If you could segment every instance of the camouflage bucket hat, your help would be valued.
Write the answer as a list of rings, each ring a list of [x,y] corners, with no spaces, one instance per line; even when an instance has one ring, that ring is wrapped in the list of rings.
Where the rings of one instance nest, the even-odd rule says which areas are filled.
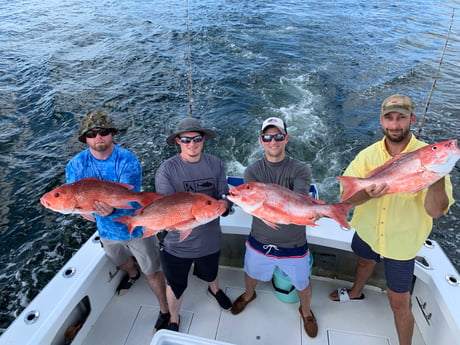
[[[87,131],[96,128],[103,128],[112,129],[114,135],[118,133],[118,129],[114,125],[108,114],[99,110],[94,111],[89,111],[84,118],[81,123],[81,127],[79,131],[78,138],[80,142],[86,143],[86,139],[85,135]]]

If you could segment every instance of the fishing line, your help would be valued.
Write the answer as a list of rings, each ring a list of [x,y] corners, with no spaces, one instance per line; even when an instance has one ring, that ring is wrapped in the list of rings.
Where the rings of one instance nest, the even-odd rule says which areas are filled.
[[[447,35],[445,43],[439,63],[438,68],[436,72],[432,87],[431,88],[427,101],[422,118],[421,119],[418,132],[416,135],[417,138],[420,137],[425,120],[428,109],[429,108],[433,92],[436,86],[439,75],[440,70],[443,60],[448,43],[454,19],[455,9],[453,7],[450,25]]]
[[[188,90],[189,112],[189,117],[192,117],[192,108],[193,100],[192,87],[191,66],[191,44],[190,39],[189,18],[189,0],[187,0],[186,3],[186,23],[187,51],[187,72]]]

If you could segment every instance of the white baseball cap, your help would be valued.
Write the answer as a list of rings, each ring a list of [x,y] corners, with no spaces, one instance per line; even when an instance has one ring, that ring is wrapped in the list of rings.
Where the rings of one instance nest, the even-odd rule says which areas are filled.
[[[283,134],[287,134],[287,127],[285,123],[282,119],[275,117],[272,117],[268,118],[263,122],[261,130],[262,132],[263,133],[266,128],[270,126],[273,126],[278,128]]]

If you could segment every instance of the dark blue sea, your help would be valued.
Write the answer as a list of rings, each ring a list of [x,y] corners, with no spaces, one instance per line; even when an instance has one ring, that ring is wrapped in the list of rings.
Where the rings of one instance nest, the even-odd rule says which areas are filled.
[[[121,131],[116,141],[135,153],[143,166],[144,190],[154,190],[154,174],[160,163],[176,152],[164,143],[178,120],[189,115],[189,88],[193,93],[192,114],[218,132],[218,137],[205,143],[207,152],[217,155],[225,162],[228,175],[241,175],[248,164],[262,155],[257,139],[261,122],[268,116],[285,118],[292,138],[288,150],[291,155],[310,164],[322,199],[328,202],[338,201],[339,184],[336,178],[360,149],[381,138],[378,116],[382,100],[393,93],[403,93],[413,98],[419,120],[425,115],[421,138],[430,143],[460,138],[460,0],[443,0],[382,1],[378,0],[189,0],[152,0],[10,0],[0,2],[0,332],[4,330],[95,230],[94,224],[76,216],[59,214],[43,208],[39,202],[40,195],[65,182],[65,166],[69,159],[86,147],[77,141],[78,124],[89,109],[102,108],[110,112]],[[436,220],[431,238],[440,243],[459,271],[460,267],[460,207],[457,201],[448,215]],[[460,199],[460,162],[451,173],[456,200]],[[427,110],[426,105],[435,80],[436,84]],[[455,9],[452,31],[446,39]]]

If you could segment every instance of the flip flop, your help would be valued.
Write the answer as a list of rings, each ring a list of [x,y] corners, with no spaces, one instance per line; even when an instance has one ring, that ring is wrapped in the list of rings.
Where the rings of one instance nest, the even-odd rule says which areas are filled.
[[[365,297],[364,294],[362,294],[358,297],[352,298],[349,296],[347,288],[341,288],[337,290],[337,291],[339,299],[337,300],[333,300],[331,301],[343,303],[346,302],[355,301],[364,300]]]

